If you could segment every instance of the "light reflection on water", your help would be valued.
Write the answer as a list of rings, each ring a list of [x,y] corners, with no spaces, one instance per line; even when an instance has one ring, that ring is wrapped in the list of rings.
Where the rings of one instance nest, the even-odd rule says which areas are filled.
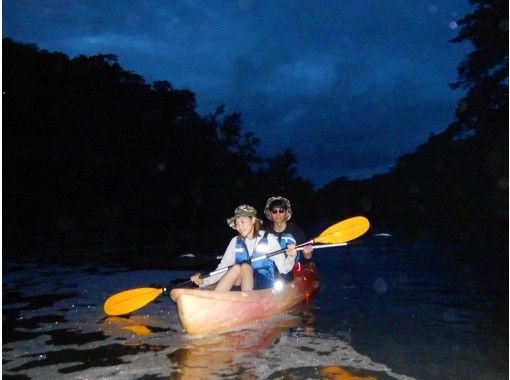
[[[23,375],[33,378],[138,378],[151,375],[155,378],[240,378],[323,378],[350,379],[420,378],[508,378],[508,330],[501,331],[502,321],[508,315],[500,310],[501,297],[506,297],[506,291],[482,279],[478,274],[488,269],[476,260],[468,261],[462,256],[448,256],[433,246],[410,246],[385,244],[324,250],[314,256],[321,276],[321,289],[310,304],[291,313],[224,334],[202,338],[191,338],[182,333],[174,305],[167,297],[162,297],[128,318],[104,318],[101,304],[112,292],[185,278],[192,272],[98,270],[94,267],[42,266],[19,266],[11,262],[3,262],[3,375]]]

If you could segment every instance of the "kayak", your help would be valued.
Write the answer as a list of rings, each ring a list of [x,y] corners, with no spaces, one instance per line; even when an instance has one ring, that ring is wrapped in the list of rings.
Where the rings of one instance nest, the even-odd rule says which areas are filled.
[[[270,288],[261,290],[216,292],[212,290],[178,288],[171,290],[170,297],[176,303],[181,324],[187,333],[193,335],[205,335],[218,332],[272,316],[287,310],[300,303],[309,299],[319,289],[319,278],[318,273],[313,263],[302,264],[298,263],[294,271],[294,280],[283,285],[281,289]]]

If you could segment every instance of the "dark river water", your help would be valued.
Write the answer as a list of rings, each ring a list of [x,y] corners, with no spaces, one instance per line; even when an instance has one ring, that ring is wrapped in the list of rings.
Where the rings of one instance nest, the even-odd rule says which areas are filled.
[[[207,337],[189,337],[182,331],[173,301],[163,296],[126,318],[106,318],[102,309],[103,302],[110,295],[130,288],[181,281],[190,275],[192,271],[142,270],[105,264],[61,264],[20,262],[11,258],[3,260],[3,334],[2,341],[4,379],[214,379],[218,378],[255,379],[508,379],[508,262],[497,263],[468,247],[439,247],[431,244],[399,243],[387,238],[379,243],[318,250],[313,257],[321,276],[321,289],[312,301],[285,314],[226,333]],[[108,252],[73,252],[68,255],[105,256]],[[136,253],[125,252],[124,262]]]

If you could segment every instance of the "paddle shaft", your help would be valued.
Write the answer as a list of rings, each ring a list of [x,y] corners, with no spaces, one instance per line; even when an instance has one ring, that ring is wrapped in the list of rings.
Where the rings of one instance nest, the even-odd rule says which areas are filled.
[[[357,216],[337,223],[329,227],[318,236],[311,240],[296,246],[295,249],[301,250],[308,245],[314,245],[315,248],[326,248],[346,245],[348,241],[354,240],[365,233],[369,229],[370,225],[369,221],[365,217]],[[169,288],[178,287],[191,282],[189,280],[182,283],[165,287],[151,287],[137,288],[124,291],[111,296],[107,299],[104,305],[104,310],[107,315],[123,315],[139,309],[156,298],[163,293],[168,292]],[[268,258],[286,251],[286,249],[280,249],[280,250],[257,257],[250,261],[254,262]],[[208,274],[199,276],[205,278],[228,271],[230,267],[226,267],[214,271]],[[316,246],[314,243],[321,244]]]
[[[259,256],[250,260],[250,263],[256,262],[285,252],[288,248],[283,248],[283,249]],[[232,267],[230,266],[221,268],[206,274],[200,276],[201,279],[204,279],[214,275],[223,273],[227,271]],[[348,245],[345,241],[344,243],[331,244],[313,245],[314,249],[323,248],[329,248]],[[306,245],[310,245],[314,243],[314,239],[300,244],[295,247],[298,250],[303,250]]]
[[[349,243],[344,242],[344,243],[329,244],[325,244],[313,245],[313,249],[331,248],[345,246]],[[249,262],[254,262],[262,260],[284,252],[287,249],[283,249],[261,256],[257,257]],[[191,282],[191,279],[177,284],[169,285],[165,287],[161,287],[164,293],[168,293],[171,288],[176,288],[181,287]],[[231,266],[221,268],[207,274],[200,275],[201,280],[211,276],[222,273],[227,271]],[[296,246],[296,250],[300,251],[304,250],[305,245],[311,244],[310,241]]]

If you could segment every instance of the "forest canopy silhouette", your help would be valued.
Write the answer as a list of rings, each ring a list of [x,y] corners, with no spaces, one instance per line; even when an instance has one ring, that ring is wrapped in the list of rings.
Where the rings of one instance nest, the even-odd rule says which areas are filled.
[[[286,192],[298,205],[313,196],[313,184],[295,175],[295,158],[290,150],[264,160],[255,153],[260,140],[251,132],[241,132],[241,114],[224,115],[222,105],[211,115],[201,116],[196,113],[195,94],[188,90],[177,90],[167,80],[146,84],[142,76],[123,70],[114,54],[70,58],[63,54],[40,50],[34,45],[17,43],[7,38],[3,40],[4,62],[4,230],[6,235],[89,233],[93,240],[102,236],[113,244],[129,238],[142,244],[164,240],[172,247],[196,246],[226,232],[222,220],[229,216],[234,206],[242,202],[262,203],[268,194]]]
[[[402,156],[388,173],[363,180],[351,180],[342,176],[316,191],[310,181],[296,174],[294,153],[290,149],[268,158],[259,157],[257,150],[261,138],[243,129],[241,114],[226,114],[221,104],[211,115],[197,114],[195,94],[191,90],[176,89],[166,79],[147,84],[141,75],[124,70],[115,54],[69,57],[62,53],[40,50],[36,45],[16,42],[9,38],[3,38],[3,233],[7,255],[36,248],[55,240],[62,246],[133,246],[164,245],[167,253],[176,254],[189,249],[218,254],[231,233],[223,221],[239,203],[253,203],[261,212],[267,197],[280,194],[291,198],[296,221],[306,226],[317,220],[337,220],[359,214],[369,217],[375,225],[403,231],[410,236],[422,238],[490,238],[506,246],[508,221],[508,1],[470,1],[477,9],[459,22],[460,30],[453,43],[470,41],[475,48],[458,67],[458,82],[451,85],[467,90],[455,111],[455,121],[441,133],[432,136],[413,153]]]

